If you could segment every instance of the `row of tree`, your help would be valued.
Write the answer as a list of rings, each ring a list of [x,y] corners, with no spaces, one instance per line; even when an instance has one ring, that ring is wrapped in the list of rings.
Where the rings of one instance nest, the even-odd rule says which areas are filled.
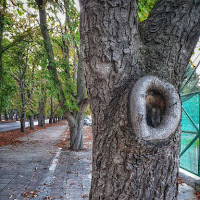
[[[28,118],[33,121],[33,116],[37,114],[40,126],[44,120],[44,116],[47,114],[51,121],[58,116],[64,116],[68,121],[71,134],[70,147],[75,150],[83,148],[83,120],[88,102],[86,93],[83,69],[81,65],[79,27],[79,14],[76,8],[73,0],[52,1],[34,0],[30,0],[26,2],[20,1],[3,0],[0,4],[1,8],[0,13],[0,103],[0,113],[3,114],[8,110],[12,112],[14,108],[20,113],[21,127],[21,131],[25,132],[25,119]]]
[[[88,103],[85,86],[84,71],[82,65],[80,50],[79,13],[76,8],[73,0],[48,1],[42,0],[15,1],[9,0],[3,0],[0,4],[1,8],[0,15],[0,113],[5,113],[9,110],[17,109],[20,114],[21,122],[21,130],[25,132],[25,119],[29,117],[32,121],[34,115],[38,114],[39,124],[42,124],[43,115],[47,115],[51,119],[53,115],[57,116],[64,115],[68,120],[71,133],[71,145],[72,149],[79,149],[83,148],[83,119],[86,107]],[[140,21],[144,20],[148,17],[148,13],[152,8],[156,1],[137,1],[138,16]]]

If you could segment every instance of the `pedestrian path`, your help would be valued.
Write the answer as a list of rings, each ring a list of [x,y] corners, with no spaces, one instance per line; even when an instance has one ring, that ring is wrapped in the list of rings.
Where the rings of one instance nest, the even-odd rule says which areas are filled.
[[[89,192],[91,180],[92,160],[92,154],[91,141],[85,138],[85,142],[87,149],[77,152],[72,151],[59,147],[58,143],[65,137],[67,128],[67,122],[63,121],[57,126],[48,127],[48,128],[34,132],[20,139],[24,142],[16,146],[8,145],[9,146],[0,147],[0,200],[20,200],[33,199],[37,200],[42,199],[63,200],[61,199],[70,200],[89,200]],[[184,184],[180,186],[178,200],[196,200],[193,189]]]

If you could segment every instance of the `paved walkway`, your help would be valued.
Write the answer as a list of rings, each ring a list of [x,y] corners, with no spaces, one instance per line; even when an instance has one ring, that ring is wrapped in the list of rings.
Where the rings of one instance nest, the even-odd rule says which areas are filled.
[[[69,199],[71,200],[88,199],[88,195],[90,186],[91,172],[91,151],[76,152],[68,151],[61,151],[61,148],[55,146],[61,139],[66,131],[66,121],[58,126],[54,126],[32,133],[20,139],[25,142],[16,146],[7,145],[9,146],[0,147],[0,200],[15,199],[16,200],[31,199],[50,199]]]
[[[41,199],[66,200],[79,200],[88,199],[89,189],[90,189],[91,171],[91,164],[92,160],[91,155],[91,147],[86,151],[77,152],[67,151],[69,150],[64,151],[54,145],[57,143],[63,138],[66,131],[66,120],[58,126],[53,126],[43,130],[38,131],[20,139],[25,142],[16,146],[7,145],[9,146],[0,147],[0,200],[20,200],[33,199],[37,200]],[[179,200],[195,200],[194,191],[188,185],[182,185],[179,190]]]

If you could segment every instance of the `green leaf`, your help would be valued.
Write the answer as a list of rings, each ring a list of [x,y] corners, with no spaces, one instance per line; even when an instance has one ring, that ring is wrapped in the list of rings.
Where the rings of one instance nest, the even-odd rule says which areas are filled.
[[[21,11],[22,10],[17,9],[18,14],[21,16],[25,13]]]

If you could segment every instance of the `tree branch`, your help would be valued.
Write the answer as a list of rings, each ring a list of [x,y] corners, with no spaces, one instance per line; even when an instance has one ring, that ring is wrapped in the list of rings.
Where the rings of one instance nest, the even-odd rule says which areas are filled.
[[[11,73],[11,77],[13,77],[19,84],[20,82],[20,81],[17,77],[12,74]]]
[[[36,2],[38,5],[40,22],[40,26],[41,32],[43,36],[45,47],[46,50],[48,55],[48,59],[49,63],[47,67],[52,76],[55,85],[60,93],[60,95],[58,95],[59,102],[62,109],[67,110],[68,110],[64,103],[66,99],[65,98],[64,92],[57,74],[56,66],[54,58],[54,54],[52,45],[49,34],[47,26],[46,17],[45,5],[42,5],[46,3],[46,2],[42,0],[36,0]]]
[[[83,99],[81,102],[80,101],[78,106],[80,110],[85,110],[89,102],[89,100],[90,99],[87,98]]]
[[[11,43],[2,49],[2,53],[3,53],[10,48],[16,45],[17,43],[23,41],[21,40],[25,40],[23,39],[29,35],[23,35],[21,36],[20,36]],[[32,42],[30,41],[25,41],[28,42]]]
[[[83,99],[84,101],[86,90],[86,85],[84,71],[82,63],[82,59],[80,55],[79,58],[78,63],[77,78],[77,101],[78,105]]]
[[[158,0],[151,13],[148,19],[140,24],[140,30],[142,41],[146,48],[145,48],[144,52],[146,72],[148,74],[156,74],[169,80],[180,87],[181,81],[185,71],[185,69],[193,52],[193,50],[199,38],[200,34],[200,2],[196,0],[192,1],[182,0]],[[151,72],[149,70],[151,65]]]

